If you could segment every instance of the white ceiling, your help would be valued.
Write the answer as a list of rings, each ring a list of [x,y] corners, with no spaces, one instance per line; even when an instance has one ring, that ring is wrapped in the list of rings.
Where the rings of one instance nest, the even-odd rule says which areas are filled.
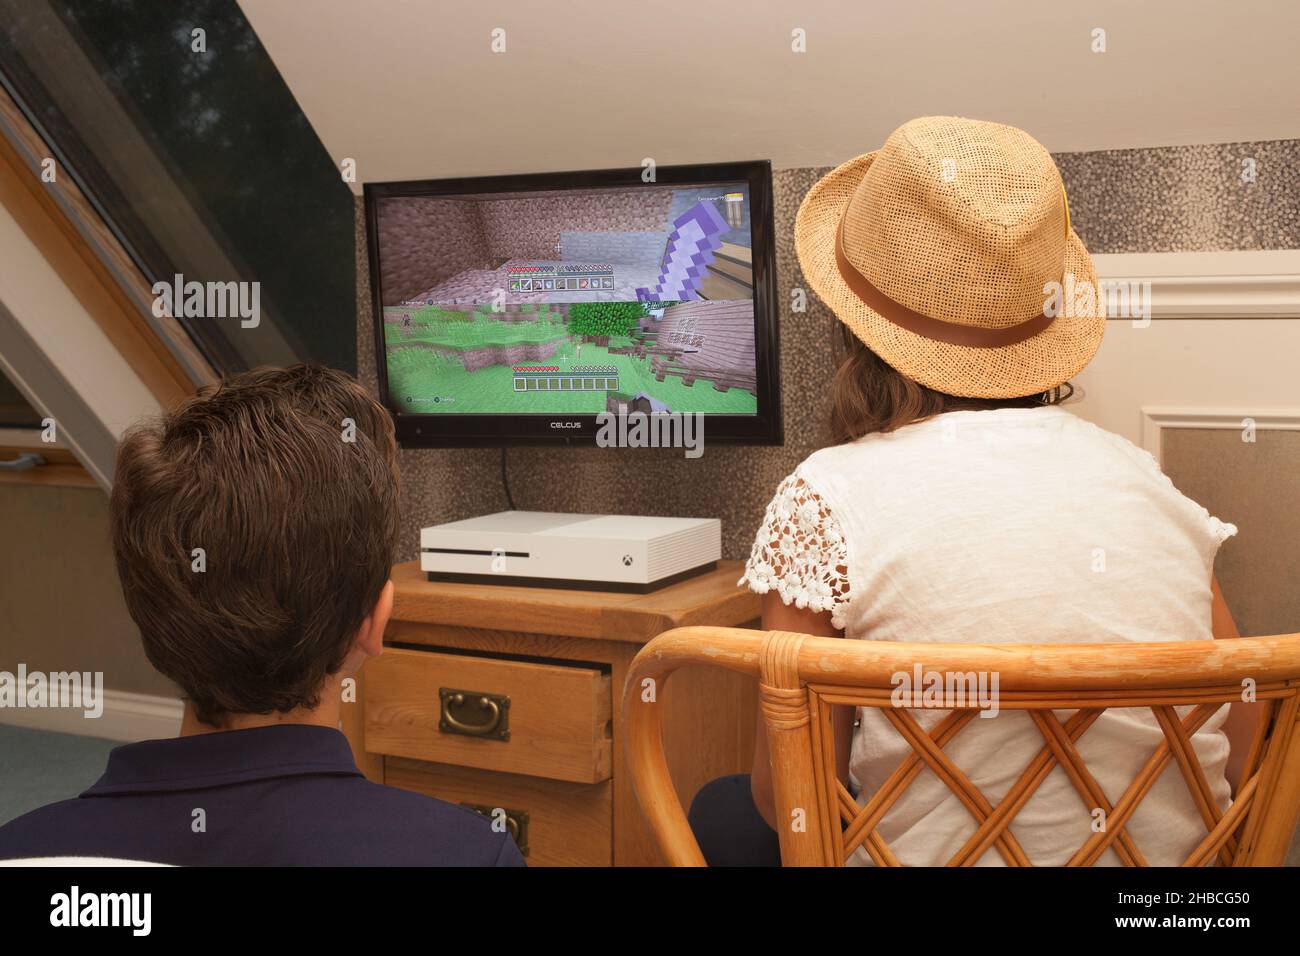
[[[801,0],[364,0],[240,0],[241,6],[331,155],[355,159],[360,182],[638,165],[647,156],[662,164],[768,158],[778,167],[827,166],[877,147],[890,130],[914,115],[953,114],[1002,121],[1026,128],[1054,152],[1300,137],[1300,4],[1289,0],[1092,0],[1085,4],[1043,0]],[[806,31],[807,53],[791,53],[791,30]],[[1092,53],[1092,29],[1106,29],[1107,53]],[[491,52],[491,30],[506,30],[506,53]]]

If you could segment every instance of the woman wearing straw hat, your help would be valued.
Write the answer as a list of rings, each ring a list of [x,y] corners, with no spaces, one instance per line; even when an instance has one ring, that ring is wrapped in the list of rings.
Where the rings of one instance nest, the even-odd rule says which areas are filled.
[[[907,122],[878,149],[834,169],[811,189],[797,214],[796,250],[807,281],[840,321],[847,353],[833,384],[833,416],[839,444],[814,453],[780,484],[767,510],[742,581],[764,596],[764,627],[860,639],[998,643],[1212,640],[1213,562],[1218,546],[1236,531],[1178,492],[1146,451],[1067,412],[1059,404],[1101,343],[1104,325],[1092,260],[1071,225],[1063,183],[1050,154],[1027,133],[1002,124],[932,116]],[[698,795],[690,816],[707,858],[714,863],[778,863],[766,745],[761,726],[753,776],[715,780]],[[904,864],[940,865],[960,849],[977,824],[942,781],[925,772],[883,820],[878,830]],[[995,805],[1042,746],[1042,737],[1023,712],[1005,711],[960,735],[944,750]],[[1012,828],[1033,863],[1062,864],[1090,836],[1095,818],[1058,767],[1020,812]],[[1172,762],[1126,827],[1151,864],[1180,862],[1204,836],[1204,827]],[[1080,751],[1108,795],[1121,793],[1163,736],[1151,715],[1110,709],[1079,740]],[[839,770],[864,803],[911,750],[878,711],[867,708],[838,722]],[[1220,806],[1226,806],[1241,749],[1227,742],[1250,715],[1237,705],[1226,729],[1222,711],[1194,736],[1198,754]],[[916,714],[928,729],[945,713],[933,709]],[[985,853],[980,864],[999,865],[998,853]]]

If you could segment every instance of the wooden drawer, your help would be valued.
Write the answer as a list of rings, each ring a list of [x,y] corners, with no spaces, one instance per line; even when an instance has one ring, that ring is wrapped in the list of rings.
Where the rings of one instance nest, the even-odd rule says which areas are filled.
[[[498,807],[514,818],[526,815],[525,860],[528,866],[611,866],[613,862],[612,831],[612,783],[580,784],[473,770],[390,757],[385,759],[385,784],[433,796],[451,803],[469,805],[491,812]]]
[[[606,781],[611,775],[612,725],[610,676],[596,667],[568,666],[391,647],[365,665],[365,738],[367,751],[430,762],[584,783]],[[472,736],[456,732],[456,728],[482,728],[486,733]],[[485,695],[490,703],[479,706]]]

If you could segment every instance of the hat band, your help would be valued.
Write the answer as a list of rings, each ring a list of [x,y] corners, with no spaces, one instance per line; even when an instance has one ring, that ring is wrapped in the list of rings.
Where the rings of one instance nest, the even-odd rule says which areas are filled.
[[[945,322],[917,312],[888,297],[878,289],[849,262],[843,251],[841,240],[843,220],[835,235],[835,253],[839,272],[851,291],[871,309],[894,325],[927,339],[954,345],[978,348],[998,348],[1016,344],[1029,338],[1048,328],[1055,317],[1042,314],[1008,327],[996,328],[976,327]]]

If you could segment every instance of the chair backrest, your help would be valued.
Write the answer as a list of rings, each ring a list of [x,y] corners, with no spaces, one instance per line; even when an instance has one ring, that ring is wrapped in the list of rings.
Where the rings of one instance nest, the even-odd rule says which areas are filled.
[[[1052,770],[1059,765],[1087,804],[1105,811],[1106,827],[1087,838],[1068,864],[1091,865],[1110,847],[1129,866],[1146,862],[1124,825],[1170,762],[1174,761],[1205,824],[1206,835],[1183,865],[1281,865],[1300,814],[1300,635],[1164,643],[1000,645],[876,642],[717,627],[683,627],[658,635],[635,657],[623,694],[627,757],[638,798],[662,849],[672,865],[705,864],[671,780],[663,748],[660,703],[670,673],[684,665],[718,666],[757,677],[770,751],[777,818],[787,822],[797,813],[802,825],[778,828],[783,865],[842,865],[861,846],[877,865],[899,865],[894,852],[877,831],[878,824],[923,769],[929,768],[959,799],[975,819],[976,831],[948,864],[971,865],[992,848],[1009,865],[1031,865],[1008,826]],[[927,671],[956,674],[998,674],[997,707],[1027,711],[1043,738],[1042,748],[995,807],[942,749],[986,706],[976,695],[943,700],[944,717],[927,732],[906,704],[896,707],[899,674],[911,674],[922,651]],[[911,747],[911,753],[861,807],[836,776],[831,713],[835,705],[877,708]],[[1165,737],[1112,806],[1074,745],[1098,717],[1109,708],[1149,708]],[[1232,806],[1220,811],[1190,738],[1222,705],[1244,699],[1244,688],[1264,705]],[[1054,711],[1073,711],[1063,722]]]

